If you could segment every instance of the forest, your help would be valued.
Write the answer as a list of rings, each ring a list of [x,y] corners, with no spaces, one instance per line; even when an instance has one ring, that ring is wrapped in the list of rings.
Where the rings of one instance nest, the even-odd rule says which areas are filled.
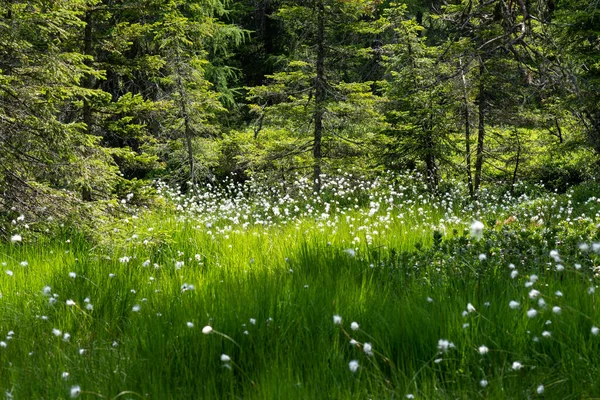
[[[480,399],[584,399],[600,397],[600,163],[600,0],[37,0],[0,0],[0,398],[8,399]]]
[[[600,146],[600,14],[598,2],[573,0],[431,1],[334,0],[288,1],[280,0],[203,1],[109,0],[9,1],[0,4],[0,157],[0,213],[8,222],[15,207],[40,221],[50,216],[73,219],[76,208],[107,207],[106,202],[138,190],[149,180],[162,179],[187,191],[196,184],[216,183],[234,174],[236,180],[262,179],[274,182],[289,181],[296,173],[312,179],[318,192],[321,175],[350,170],[372,176],[387,171],[415,170],[423,174],[431,191],[445,190],[443,182],[465,182],[473,199],[482,185],[513,184],[518,181],[539,182],[559,191],[597,177]],[[10,226],[1,225],[6,238]]]

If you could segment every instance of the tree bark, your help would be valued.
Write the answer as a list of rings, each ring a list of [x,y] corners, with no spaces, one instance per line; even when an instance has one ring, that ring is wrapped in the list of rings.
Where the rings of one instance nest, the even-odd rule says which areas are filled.
[[[326,96],[324,63],[325,61],[325,56],[324,9],[323,0],[319,0],[317,7],[317,56],[316,65],[315,94],[314,130],[313,153],[313,170],[314,192],[319,193],[321,189],[322,153],[323,119]]]
[[[463,104],[464,110],[463,110],[465,129],[465,155],[467,180],[469,192],[470,197],[473,198],[474,195],[473,180],[471,168],[470,126],[470,113],[469,108],[468,97],[467,84],[463,66],[462,64],[462,60],[459,60],[461,69],[461,74],[463,86]]]
[[[485,132],[485,124],[486,102],[484,78],[485,66],[485,61],[481,57],[479,60],[479,77],[478,100],[478,131],[476,155],[474,191],[476,196],[479,191],[481,182],[483,159]]]

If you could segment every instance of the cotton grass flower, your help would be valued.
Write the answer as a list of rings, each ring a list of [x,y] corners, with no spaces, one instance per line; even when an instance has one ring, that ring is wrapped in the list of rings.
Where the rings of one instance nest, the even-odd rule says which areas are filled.
[[[553,313],[558,314],[560,314],[562,310],[561,307],[557,306],[554,306],[552,309]]]
[[[513,279],[517,277],[518,275],[518,271],[516,270],[512,270],[510,276]]]
[[[484,355],[488,353],[489,352],[489,348],[487,346],[483,345],[478,348],[478,351],[480,355]]]
[[[484,388],[488,386],[488,381],[484,379],[480,381],[479,384],[482,388]]]
[[[516,371],[517,371],[523,368],[523,365],[518,361],[514,361],[512,364],[511,368]]]
[[[342,323],[342,317],[339,315],[334,315],[333,318],[333,323],[336,325],[341,325]]]
[[[533,309],[531,309],[527,311],[527,315],[529,318],[533,318],[538,314],[537,310]]]
[[[230,356],[226,355],[227,354],[223,354],[220,356],[220,360],[225,363],[227,363],[231,361],[231,360]]]
[[[516,302],[518,301],[511,300],[509,303],[509,307],[512,309],[516,309],[520,307],[520,303]]]
[[[536,390],[537,394],[543,394],[545,389],[543,385],[539,385]]]
[[[542,334],[543,337],[547,338],[551,337],[551,332],[547,331],[543,331]]]
[[[481,221],[475,220],[471,225],[470,230],[471,228],[471,236],[477,240],[480,240],[483,236],[484,225]]]
[[[141,307],[140,305],[135,305],[132,307],[132,311],[135,312],[139,312]]]
[[[213,332],[213,328],[212,327],[207,325],[208,326],[206,326],[202,329],[202,333],[207,335]]]
[[[351,372],[355,373],[358,369],[359,368],[359,364],[357,360],[353,360],[349,362],[349,368]]]
[[[356,322],[352,322],[351,325],[351,329],[355,331],[359,329],[359,324]]]
[[[193,328],[194,326],[195,325],[191,322],[187,322],[186,324],[188,328]]]
[[[454,343],[447,341],[449,340],[443,339],[439,339],[438,344],[438,348],[440,351],[441,352],[445,352],[449,350],[450,348],[454,348],[455,347]]]
[[[467,306],[467,311],[470,313],[477,311],[476,310],[474,306],[470,303],[468,303]]]
[[[71,386],[70,393],[70,397],[73,398],[78,398],[81,393],[81,389],[79,385],[77,385],[72,387]]]
[[[15,243],[23,241],[22,240],[22,236],[18,234],[14,234],[16,235],[11,236],[11,243]]]
[[[595,326],[594,325],[591,329],[591,333],[596,336],[600,333],[600,328],[599,328]]]
[[[364,343],[363,348],[364,353],[368,356],[373,356],[373,354],[372,345],[369,343]]]

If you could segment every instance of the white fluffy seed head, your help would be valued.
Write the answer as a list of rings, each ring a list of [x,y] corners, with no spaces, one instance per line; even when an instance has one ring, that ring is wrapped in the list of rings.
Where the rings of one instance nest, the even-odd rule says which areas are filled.
[[[208,326],[206,326],[202,329],[202,333],[207,335],[213,332],[213,328],[212,327],[207,325]]]
[[[353,360],[349,362],[349,367],[350,371],[354,373],[355,372],[358,370],[359,366],[359,364],[357,360]]]
[[[341,325],[342,323],[342,317],[339,315],[334,315],[333,318],[333,323],[337,325]]]

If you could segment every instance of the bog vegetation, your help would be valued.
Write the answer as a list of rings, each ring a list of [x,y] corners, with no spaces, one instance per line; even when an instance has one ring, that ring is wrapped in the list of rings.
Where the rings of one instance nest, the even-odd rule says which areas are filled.
[[[416,398],[599,398],[600,318],[595,298],[600,259],[600,2],[577,0],[407,0],[398,2],[375,0],[15,0],[0,2],[0,394],[12,398]]]

